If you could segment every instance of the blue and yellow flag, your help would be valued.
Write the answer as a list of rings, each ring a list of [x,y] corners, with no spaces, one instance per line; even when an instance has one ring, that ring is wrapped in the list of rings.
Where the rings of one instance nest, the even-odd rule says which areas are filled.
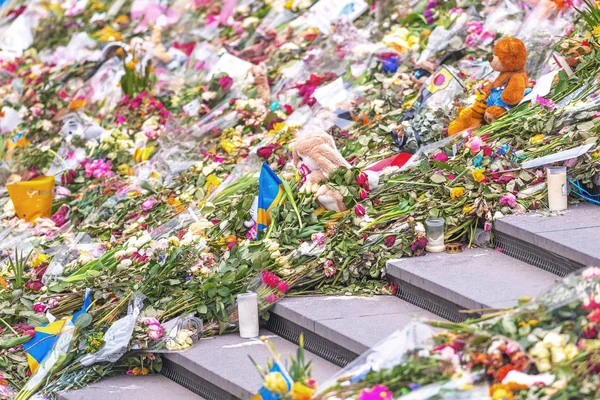
[[[72,325],[79,315],[86,312],[91,303],[90,295],[91,291],[87,288],[82,309],[71,316],[60,319],[48,324],[41,326],[35,328],[35,334],[30,341],[22,345],[26,353],[29,366],[32,373],[34,373],[46,356],[52,349],[56,341],[59,334],[64,326]]]
[[[287,393],[292,389],[293,382],[287,371],[282,367],[278,361],[275,361],[269,371],[269,373],[265,378],[265,383],[251,399],[252,400],[279,400],[282,396],[279,392]],[[272,386],[277,389],[278,392],[274,392],[264,386]]]
[[[259,179],[258,208],[257,216],[258,232],[266,229],[271,222],[270,215],[270,210],[278,204],[283,196],[284,192],[284,187],[281,180],[268,165],[267,163],[263,163]]]

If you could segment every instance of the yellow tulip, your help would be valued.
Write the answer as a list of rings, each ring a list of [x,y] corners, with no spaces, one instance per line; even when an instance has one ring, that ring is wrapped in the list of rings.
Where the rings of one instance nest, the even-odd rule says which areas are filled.
[[[150,157],[151,153],[155,150],[155,146],[150,146],[148,147],[141,148],[137,148],[134,150],[133,157],[134,161],[138,163],[140,162],[147,161]]]
[[[225,139],[221,141],[221,147],[229,154],[236,149],[237,146],[231,141],[226,139]]]
[[[264,387],[271,392],[280,394],[284,394],[288,392],[288,385],[282,374],[278,372],[273,372],[266,375],[264,381]]]

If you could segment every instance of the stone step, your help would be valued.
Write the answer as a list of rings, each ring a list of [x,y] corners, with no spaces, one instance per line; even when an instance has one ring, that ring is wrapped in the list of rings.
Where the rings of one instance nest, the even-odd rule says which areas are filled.
[[[600,207],[589,203],[582,203],[568,207],[567,211],[557,213],[541,212],[508,216],[496,221],[493,230],[495,246],[500,248],[508,255],[551,272],[560,276],[564,276],[585,266],[600,266],[600,247],[597,242],[600,235]]]
[[[550,287],[559,278],[553,274],[505,255],[493,249],[466,249],[459,254],[437,253],[428,253],[426,256],[392,260],[387,263],[387,274],[398,286],[398,297],[451,321],[463,321],[469,316],[480,316],[483,312],[469,314],[461,313],[460,310],[479,310],[489,308],[504,308],[514,306],[522,296],[533,297]]]
[[[161,375],[131,376],[122,375],[118,375],[92,384],[77,390],[71,390],[58,393],[57,400],[163,400],[167,399],[188,400],[203,400],[203,398],[165,377]]]
[[[189,350],[178,353],[166,354],[163,359],[163,369],[161,373],[177,383],[209,400],[232,399],[247,399],[252,397],[262,385],[262,378],[249,357],[265,368],[267,359],[271,358],[267,349],[259,339],[240,339],[238,332],[201,340]],[[312,361],[312,372],[315,379],[322,382],[338,371],[338,367],[309,352],[305,352],[306,358]],[[290,353],[295,355],[298,346],[262,328],[260,334],[268,337],[274,344],[277,352],[282,355],[283,364],[287,365]]]
[[[269,330],[297,344],[300,333],[304,333],[305,348],[325,359],[339,366],[345,366],[361,354],[395,331],[404,328],[413,318],[440,319],[438,316],[400,299],[394,296],[305,296],[286,298],[277,303],[271,311],[266,325]]]

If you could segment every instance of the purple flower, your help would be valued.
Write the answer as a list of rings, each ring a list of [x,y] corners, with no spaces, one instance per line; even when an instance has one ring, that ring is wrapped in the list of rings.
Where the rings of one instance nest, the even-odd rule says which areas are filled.
[[[507,206],[511,208],[512,208],[516,207],[517,203],[516,198],[512,193],[507,193],[507,194],[500,197],[499,202],[501,206]]]
[[[153,197],[149,197],[149,198],[145,200],[142,204],[142,208],[144,211],[148,211],[152,209],[155,203],[155,201]]]
[[[542,108],[546,108],[547,110],[551,110],[555,108],[555,104],[550,99],[546,99],[539,95],[537,95],[536,98],[536,103],[538,103]]]
[[[360,395],[357,400],[393,400],[392,392],[388,390],[387,386],[381,385],[376,385],[370,389],[363,389],[360,393]]]

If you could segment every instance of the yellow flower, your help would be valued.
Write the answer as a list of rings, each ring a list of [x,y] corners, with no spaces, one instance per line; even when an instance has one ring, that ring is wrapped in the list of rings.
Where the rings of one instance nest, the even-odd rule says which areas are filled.
[[[288,1],[284,4],[284,8],[290,10],[292,9],[294,2],[294,0],[290,0]]]
[[[594,26],[593,32],[594,36],[600,36],[600,25],[595,27]]]
[[[50,257],[49,255],[46,255],[42,253],[36,253],[36,255],[30,262],[30,266],[34,267],[38,267],[47,261]]]
[[[513,400],[514,396],[512,392],[506,385],[500,384],[495,384],[491,386],[489,390],[490,396],[493,400]]]
[[[264,387],[271,392],[280,394],[284,394],[288,392],[288,385],[282,374],[278,372],[273,372],[266,375],[264,381]]]
[[[315,390],[301,383],[297,382],[295,382],[292,387],[290,395],[293,400],[310,400],[312,399],[312,395],[315,391]]]
[[[237,146],[231,141],[226,139],[225,139],[221,141],[221,147],[229,154],[236,149]]]
[[[465,214],[466,214],[470,213],[473,209],[473,206],[471,205],[465,205],[463,208],[462,212]]]
[[[126,63],[126,68],[130,69],[128,70],[132,70],[134,69],[136,64],[135,63],[134,61],[130,61]]]
[[[142,148],[137,148],[134,150],[133,157],[134,161],[139,163],[140,162],[147,161],[154,150],[155,150],[155,146],[151,146]]]
[[[132,176],[134,172],[132,168],[128,165],[126,164],[122,164],[118,166],[117,170],[123,175],[125,175]]]
[[[125,195],[128,197],[136,197],[140,195],[141,194],[138,190],[134,190],[129,192]]]
[[[218,187],[221,183],[220,179],[216,176],[213,174],[209,174],[211,175],[207,176],[206,183],[206,189],[209,190],[213,188]]]
[[[592,154],[592,158],[597,159],[595,158],[600,158],[600,151],[598,152],[596,152]]]
[[[482,168],[478,168],[480,169],[475,169],[472,174],[474,180],[478,182],[482,182],[485,178],[485,176],[483,172],[485,170]]]
[[[543,135],[542,134],[538,134],[534,136],[528,141],[533,145],[534,144],[542,143],[545,139]]]
[[[115,23],[119,24],[128,23],[130,20],[128,16],[124,14],[122,14],[115,19]]]
[[[274,124],[272,129],[271,132],[277,133],[281,131],[287,127],[285,126],[287,126],[285,122],[279,122]]]
[[[463,187],[452,187],[450,195],[451,195],[451,199],[456,199],[461,197],[464,193],[465,188]]]
[[[117,31],[115,30],[111,27],[107,25],[105,27],[98,31],[100,41],[108,42],[109,41],[121,41],[121,34]]]

